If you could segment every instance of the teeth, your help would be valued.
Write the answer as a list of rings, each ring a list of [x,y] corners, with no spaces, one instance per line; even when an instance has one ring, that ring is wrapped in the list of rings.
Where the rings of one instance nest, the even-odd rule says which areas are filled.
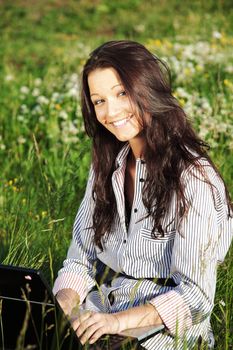
[[[130,117],[114,122],[111,123],[115,126],[116,126],[116,127],[125,125],[132,117],[131,115]]]
[[[126,124],[126,123],[128,120],[128,118],[115,122],[113,122],[113,125],[116,126],[121,126],[125,124]]]

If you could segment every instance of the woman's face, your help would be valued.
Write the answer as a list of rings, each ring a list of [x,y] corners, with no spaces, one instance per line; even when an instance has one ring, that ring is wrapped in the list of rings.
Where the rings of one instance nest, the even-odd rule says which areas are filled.
[[[124,87],[115,69],[113,68],[104,68],[102,69],[97,69],[91,72],[88,76],[88,82],[92,103],[93,103],[97,119],[101,124],[113,134],[114,134],[117,139],[121,141],[129,141],[135,138],[139,134],[142,129],[142,126],[139,122],[139,118],[137,113],[137,109],[131,102],[125,91]]]

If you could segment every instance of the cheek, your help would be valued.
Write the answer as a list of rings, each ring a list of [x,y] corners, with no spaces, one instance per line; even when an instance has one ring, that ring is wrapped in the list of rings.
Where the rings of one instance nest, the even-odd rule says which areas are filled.
[[[99,110],[95,110],[97,120],[101,123],[105,123],[106,119],[106,116],[104,110],[97,109]]]

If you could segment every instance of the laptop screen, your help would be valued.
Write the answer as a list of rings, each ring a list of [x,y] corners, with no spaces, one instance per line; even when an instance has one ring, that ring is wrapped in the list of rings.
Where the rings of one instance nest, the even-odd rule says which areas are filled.
[[[39,271],[25,268],[0,265],[0,349],[40,349],[44,350],[63,349],[79,349],[83,348],[62,311],[58,305],[51,291],[43,277]]]

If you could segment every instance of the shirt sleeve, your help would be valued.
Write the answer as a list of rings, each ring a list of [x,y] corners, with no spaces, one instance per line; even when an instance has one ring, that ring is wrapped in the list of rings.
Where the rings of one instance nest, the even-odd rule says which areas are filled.
[[[206,172],[212,186],[204,181],[199,171],[194,169],[186,174],[185,195],[189,208],[178,227],[178,231],[175,237],[171,261],[171,276],[178,286],[172,290],[151,300],[150,303],[155,306],[166,327],[167,327],[171,334],[180,336],[193,325],[203,321],[206,317],[210,316],[214,303],[214,299],[216,283],[217,262],[220,252],[222,261],[228,249],[232,238],[232,219],[228,217],[228,211],[227,202],[225,196],[225,189],[222,182],[211,166],[206,166]]]
[[[94,202],[92,194],[94,175],[93,169],[91,167],[84,197],[81,203],[77,214],[75,220],[73,228],[73,237],[66,258],[63,263],[63,267],[59,270],[57,279],[55,281],[53,289],[53,293],[56,294],[60,290],[66,288],[70,288],[76,291],[80,297],[80,302],[81,304],[90,290],[95,284],[95,279],[94,279],[96,271],[95,266],[96,258],[96,254],[93,242],[94,233],[92,228],[92,218],[94,207]]]

